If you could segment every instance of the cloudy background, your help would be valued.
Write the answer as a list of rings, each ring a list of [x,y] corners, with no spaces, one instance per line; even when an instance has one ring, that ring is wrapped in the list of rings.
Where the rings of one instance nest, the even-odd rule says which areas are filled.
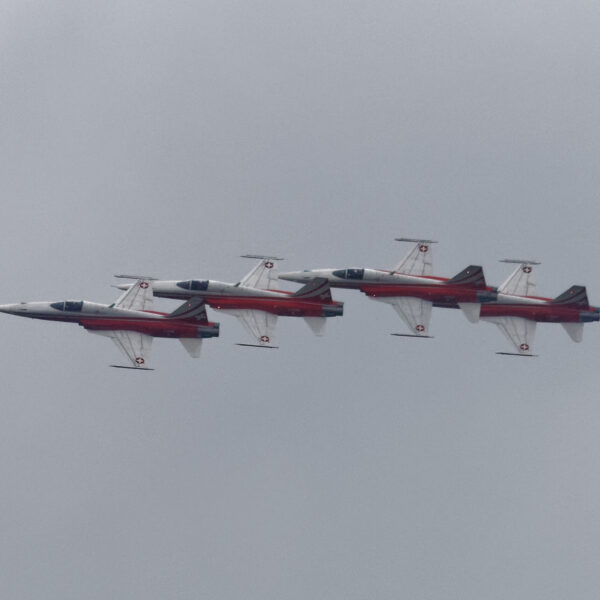
[[[594,1],[183,1],[6,1],[0,6],[0,208],[1,302],[68,298],[113,302],[112,274],[130,271],[170,278],[200,277],[236,281],[252,266],[240,253],[276,253],[287,258],[283,268],[394,266],[407,249],[392,240],[399,235],[436,238],[435,273],[449,277],[471,263],[484,265],[489,282],[497,285],[509,272],[499,257],[539,259],[538,292],[553,297],[573,284],[586,284],[592,301],[599,304],[600,6]],[[404,327],[390,307],[342,290],[347,315],[330,321],[326,338],[315,338],[300,319],[279,319],[277,352],[234,347],[246,334],[236,320],[222,315],[222,338],[206,341],[200,361],[192,361],[176,341],[155,340],[151,374],[107,368],[121,357],[110,342],[68,325],[2,317],[0,403],[0,597],[13,599],[349,599],[596,599],[600,582],[600,421],[598,324],[587,325],[583,344],[573,344],[560,326],[538,326],[535,360],[495,356],[510,347],[493,325],[470,325],[458,311],[434,311],[432,341],[390,337]]]

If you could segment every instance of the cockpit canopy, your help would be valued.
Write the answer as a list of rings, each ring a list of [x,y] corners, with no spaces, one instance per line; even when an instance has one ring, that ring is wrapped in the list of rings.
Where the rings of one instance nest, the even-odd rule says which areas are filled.
[[[340,278],[345,279],[359,280],[363,279],[364,275],[364,269],[339,269],[341,270],[336,270],[332,272],[333,275]]]
[[[53,308],[61,311],[72,312],[81,312],[83,305],[83,301],[63,301],[61,302],[56,302],[49,304]]]
[[[187,290],[198,291],[202,291],[207,290],[208,286],[208,280],[189,280],[187,281],[181,281],[176,283],[177,286],[183,289]]]

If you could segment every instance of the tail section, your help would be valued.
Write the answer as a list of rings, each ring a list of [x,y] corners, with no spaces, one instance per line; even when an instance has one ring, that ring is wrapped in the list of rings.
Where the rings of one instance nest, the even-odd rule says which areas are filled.
[[[470,323],[477,323],[480,317],[481,305],[480,303],[458,303],[459,307]]]
[[[583,322],[577,323],[569,323],[563,322],[561,324],[569,336],[573,341],[578,343],[582,341],[583,338],[584,324]]]
[[[330,285],[327,279],[321,278],[315,278],[293,294],[293,297],[309,300],[327,302],[332,302],[332,298],[330,289]]]
[[[574,285],[551,301],[555,304],[567,305],[578,308],[589,308],[589,303],[586,288],[583,286]]]
[[[479,288],[486,289],[486,283],[482,266],[470,265],[445,283],[452,285],[463,286],[471,288]]]
[[[202,338],[180,338],[180,342],[188,353],[192,358],[198,358],[200,357],[202,342]]]
[[[193,320],[199,323],[207,324],[208,322],[205,303],[203,298],[198,296],[194,296],[186,301],[174,311],[168,315],[168,318],[182,320]]]
[[[305,322],[306,322],[312,331],[316,336],[323,336],[325,332],[325,327],[328,320],[324,317],[304,317]]]

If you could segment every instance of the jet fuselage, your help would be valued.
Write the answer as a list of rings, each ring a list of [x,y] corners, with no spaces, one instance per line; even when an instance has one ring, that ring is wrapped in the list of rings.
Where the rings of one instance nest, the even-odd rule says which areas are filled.
[[[280,279],[298,282],[305,282],[317,277],[326,279],[332,287],[358,289],[367,295],[374,298],[399,297],[415,297],[432,302],[435,306],[457,308],[459,303],[479,303],[493,301],[497,295],[495,288],[487,287],[470,287],[466,285],[454,285],[449,278],[409,275],[378,269],[324,269],[284,273],[278,275]]]
[[[565,304],[555,303],[553,299],[540,297],[509,295],[511,294],[498,294],[498,301],[481,305],[480,318],[503,317],[518,317],[538,322],[559,323],[571,323],[600,321],[600,309],[592,306],[579,306],[572,304]]]
[[[0,305],[0,311],[17,316],[46,320],[77,323],[89,330],[117,330],[134,331],[154,337],[177,338],[196,338],[215,337],[219,335],[219,323],[202,322],[177,318],[171,318],[165,313],[124,309],[85,301],[61,301],[59,302],[35,302],[15,304]]]
[[[154,296],[175,299],[185,299],[200,295],[210,307],[217,310],[224,309],[261,310],[278,316],[311,317],[320,317],[341,316],[343,312],[343,302],[331,301],[326,301],[316,298],[298,298],[291,292],[276,290],[264,290],[217,281],[209,280],[164,281],[156,280],[152,282]],[[127,289],[126,286],[118,286],[122,289]]]

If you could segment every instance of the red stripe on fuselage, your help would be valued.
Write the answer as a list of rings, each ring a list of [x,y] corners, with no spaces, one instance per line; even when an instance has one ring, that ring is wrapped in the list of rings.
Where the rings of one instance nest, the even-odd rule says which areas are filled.
[[[212,309],[235,309],[258,310],[281,316],[322,316],[324,306],[339,306],[338,302],[324,302],[316,300],[306,299],[298,299],[293,296],[288,296],[279,298],[242,296],[205,296],[205,301]]]
[[[480,317],[519,317],[539,322],[579,322],[581,309],[578,307],[569,307],[568,305],[546,304],[505,304],[501,303],[495,304],[482,304],[481,308]]]
[[[447,303],[468,302],[477,302],[477,294],[481,289],[470,288],[461,286],[445,285],[444,286],[436,285],[379,284],[372,285],[363,285],[359,287],[361,291],[371,297],[414,297],[433,302]]]
[[[94,330],[119,330],[134,331],[154,337],[193,338],[201,337],[203,333],[214,333],[214,323],[195,324],[175,319],[162,319],[158,320],[142,319],[98,318],[82,318],[75,321],[87,329]]]

